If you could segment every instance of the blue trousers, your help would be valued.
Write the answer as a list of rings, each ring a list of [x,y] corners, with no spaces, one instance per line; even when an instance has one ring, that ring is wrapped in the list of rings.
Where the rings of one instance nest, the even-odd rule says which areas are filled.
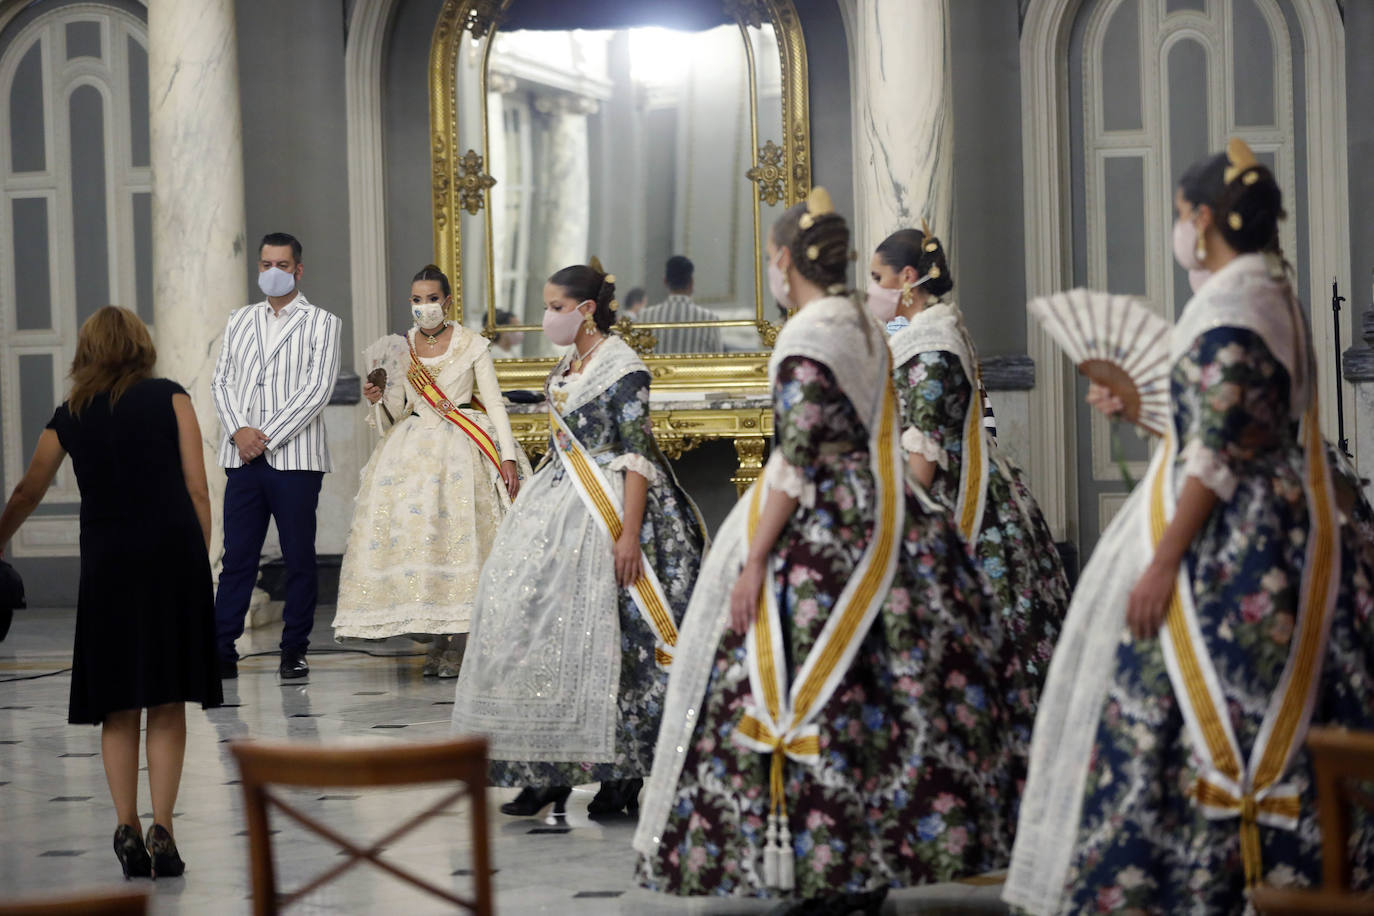
[[[224,557],[215,603],[218,650],[222,659],[236,660],[235,641],[242,635],[252,592],[258,577],[261,553],[270,519],[275,520],[287,571],[281,647],[284,651],[307,651],[319,593],[315,546],[317,505],[324,472],[276,470],[262,456],[241,467],[228,469],[223,511]]]

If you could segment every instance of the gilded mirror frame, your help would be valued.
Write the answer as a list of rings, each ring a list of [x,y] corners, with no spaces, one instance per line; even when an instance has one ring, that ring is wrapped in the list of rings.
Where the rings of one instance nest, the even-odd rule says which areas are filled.
[[[763,223],[763,204],[789,206],[804,199],[812,187],[807,56],[800,20],[792,0],[721,0],[724,13],[736,22],[747,50],[752,155],[749,170],[741,177],[751,182],[755,233],[755,320],[685,323],[683,327],[755,325],[761,344],[758,351],[717,354],[651,355],[652,338],[622,319],[617,329],[644,355],[658,389],[729,391],[766,388],[769,353],[781,326],[765,317],[764,284],[760,262],[767,225]],[[484,170],[491,157],[487,124],[486,85],[492,40],[505,13],[519,0],[445,0],[432,37],[429,75],[434,247],[437,263],[452,279],[455,321],[463,321],[461,213],[484,213],[489,297],[484,335],[494,338],[494,265],[491,190],[497,180]],[[781,60],[782,138],[758,138],[756,66],[747,28],[772,24]],[[462,149],[458,105],[458,55],[466,35],[485,42],[481,70],[482,151]],[[539,390],[557,361],[555,357],[501,359],[495,363],[502,388]]]

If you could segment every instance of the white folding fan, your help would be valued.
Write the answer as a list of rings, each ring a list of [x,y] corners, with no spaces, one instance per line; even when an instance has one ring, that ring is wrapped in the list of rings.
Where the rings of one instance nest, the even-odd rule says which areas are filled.
[[[1160,436],[1170,428],[1170,372],[1169,343],[1171,326],[1141,300],[1127,296],[1077,289],[1031,300],[1028,307],[1046,331],[1076,364],[1081,374],[1111,390],[1123,403],[1122,417]]]

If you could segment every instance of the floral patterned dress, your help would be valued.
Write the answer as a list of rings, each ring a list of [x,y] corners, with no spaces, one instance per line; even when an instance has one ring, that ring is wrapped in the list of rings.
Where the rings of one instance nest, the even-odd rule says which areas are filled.
[[[905,530],[889,595],[840,684],[819,716],[821,762],[813,767],[786,761],[785,782],[798,897],[813,897],[948,880],[1005,865],[1008,848],[1004,801],[1010,788],[1006,719],[996,687],[1000,634],[982,625],[981,586],[956,531],[938,507],[906,489]],[[787,523],[773,549],[769,565],[782,619],[788,670],[794,671],[818,639],[837,598],[875,533],[876,495],[867,430],[828,367],[804,356],[786,356],[778,370],[774,388],[776,449],[812,491]],[[665,828],[653,854],[641,857],[640,879],[649,888],[674,894],[769,896],[761,866],[769,801],[769,757],[737,745],[731,736],[751,700],[744,635],[728,628],[719,644]]]
[[[1070,590],[1062,562],[1050,531],[1020,471],[1012,462],[997,453],[986,436],[983,441],[990,450],[985,508],[973,553],[989,588],[1006,637],[999,663],[1003,698],[1011,715],[1018,792],[1026,772],[1026,761],[1039,695],[1069,601]],[[920,352],[895,369],[894,378],[903,410],[904,445],[915,438],[938,458],[930,493],[950,511],[955,510],[963,467],[963,440],[968,409],[974,404],[974,388],[957,355],[944,349]]]
[[[1257,333],[1244,328],[1218,327],[1201,334],[1175,366],[1172,377],[1176,435],[1184,444],[1175,463],[1178,485],[1199,466],[1195,456],[1205,448],[1224,470],[1208,486],[1235,490],[1219,504],[1184,559],[1206,645],[1215,665],[1239,747],[1248,755],[1287,660],[1294,631],[1309,522],[1303,475],[1304,457],[1289,411],[1290,376]],[[1061,904],[1061,912],[1240,913],[1246,906],[1237,821],[1204,819],[1186,792],[1199,773],[1158,640],[1123,639],[1117,647],[1116,670],[1097,730],[1077,840]],[[1354,524],[1341,526],[1341,578],[1312,723],[1374,728],[1374,635],[1371,566]],[[1300,748],[1285,778],[1300,790],[1302,818],[1296,832],[1259,825],[1265,883],[1283,886],[1320,884],[1321,852],[1310,757]],[[1357,888],[1374,888],[1374,822],[1356,819],[1351,838],[1354,883]],[[1358,515],[1368,516],[1362,499]]]
[[[615,694],[610,723],[613,749],[604,759],[587,760],[561,753],[557,745],[543,747],[535,760],[501,757],[501,735],[492,735],[491,782],[503,786],[558,786],[647,776],[651,768],[668,674],[655,661],[655,635],[626,590],[615,585],[610,564],[612,543],[588,512],[552,449],[520,494],[499,533],[482,577],[472,641],[457,688],[454,722],[457,731],[483,731],[492,721],[470,717],[472,694],[482,682],[525,690],[532,715],[541,700],[569,683],[547,673],[561,664],[577,664],[588,671],[589,702]],[[645,561],[656,572],[676,621],[681,622],[701,560],[706,538],[694,506],[678,485],[653,436],[649,408],[650,375],[636,358],[639,368],[622,375],[594,397],[562,415],[618,493],[622,493],[625,472],[635,471],[649,480],[640,538]],[[581,663],[572,657],[581,652],[614,651],[606,646],[586,647],[585,642],[617,639],[619,650],[613,664]],[[560,376],[557,369],[548,391],[556,405],[579,379]],[[503,723],[507,737],[539,727],[537,719],[524,724],[517,718]],[[566,697],[568,717],[585,715],[586,704]],[[629,349],[612,337],[602,349],[606,357]],[[524,666],[509,669],[513,645],[522,645]],[[534,630],[511,631],[520,620],[535,621]],[[612,685],[597,682],[601,676],[616,678]]]

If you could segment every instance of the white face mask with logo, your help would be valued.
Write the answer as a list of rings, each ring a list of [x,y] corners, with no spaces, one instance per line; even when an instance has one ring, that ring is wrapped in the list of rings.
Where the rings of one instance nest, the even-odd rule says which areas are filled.
[[[272,267],[259,273],[258,282],[261,292],[270,297],[279,297],[287,295],[295,288],[296,280],[294,273],[287,272],[276,267]]]
[[[445,319],[445,306],[441,303],[425,302],[425,303],[411,303],[411,313],[417,327],[421,329],[432,329],[441,326]]]

